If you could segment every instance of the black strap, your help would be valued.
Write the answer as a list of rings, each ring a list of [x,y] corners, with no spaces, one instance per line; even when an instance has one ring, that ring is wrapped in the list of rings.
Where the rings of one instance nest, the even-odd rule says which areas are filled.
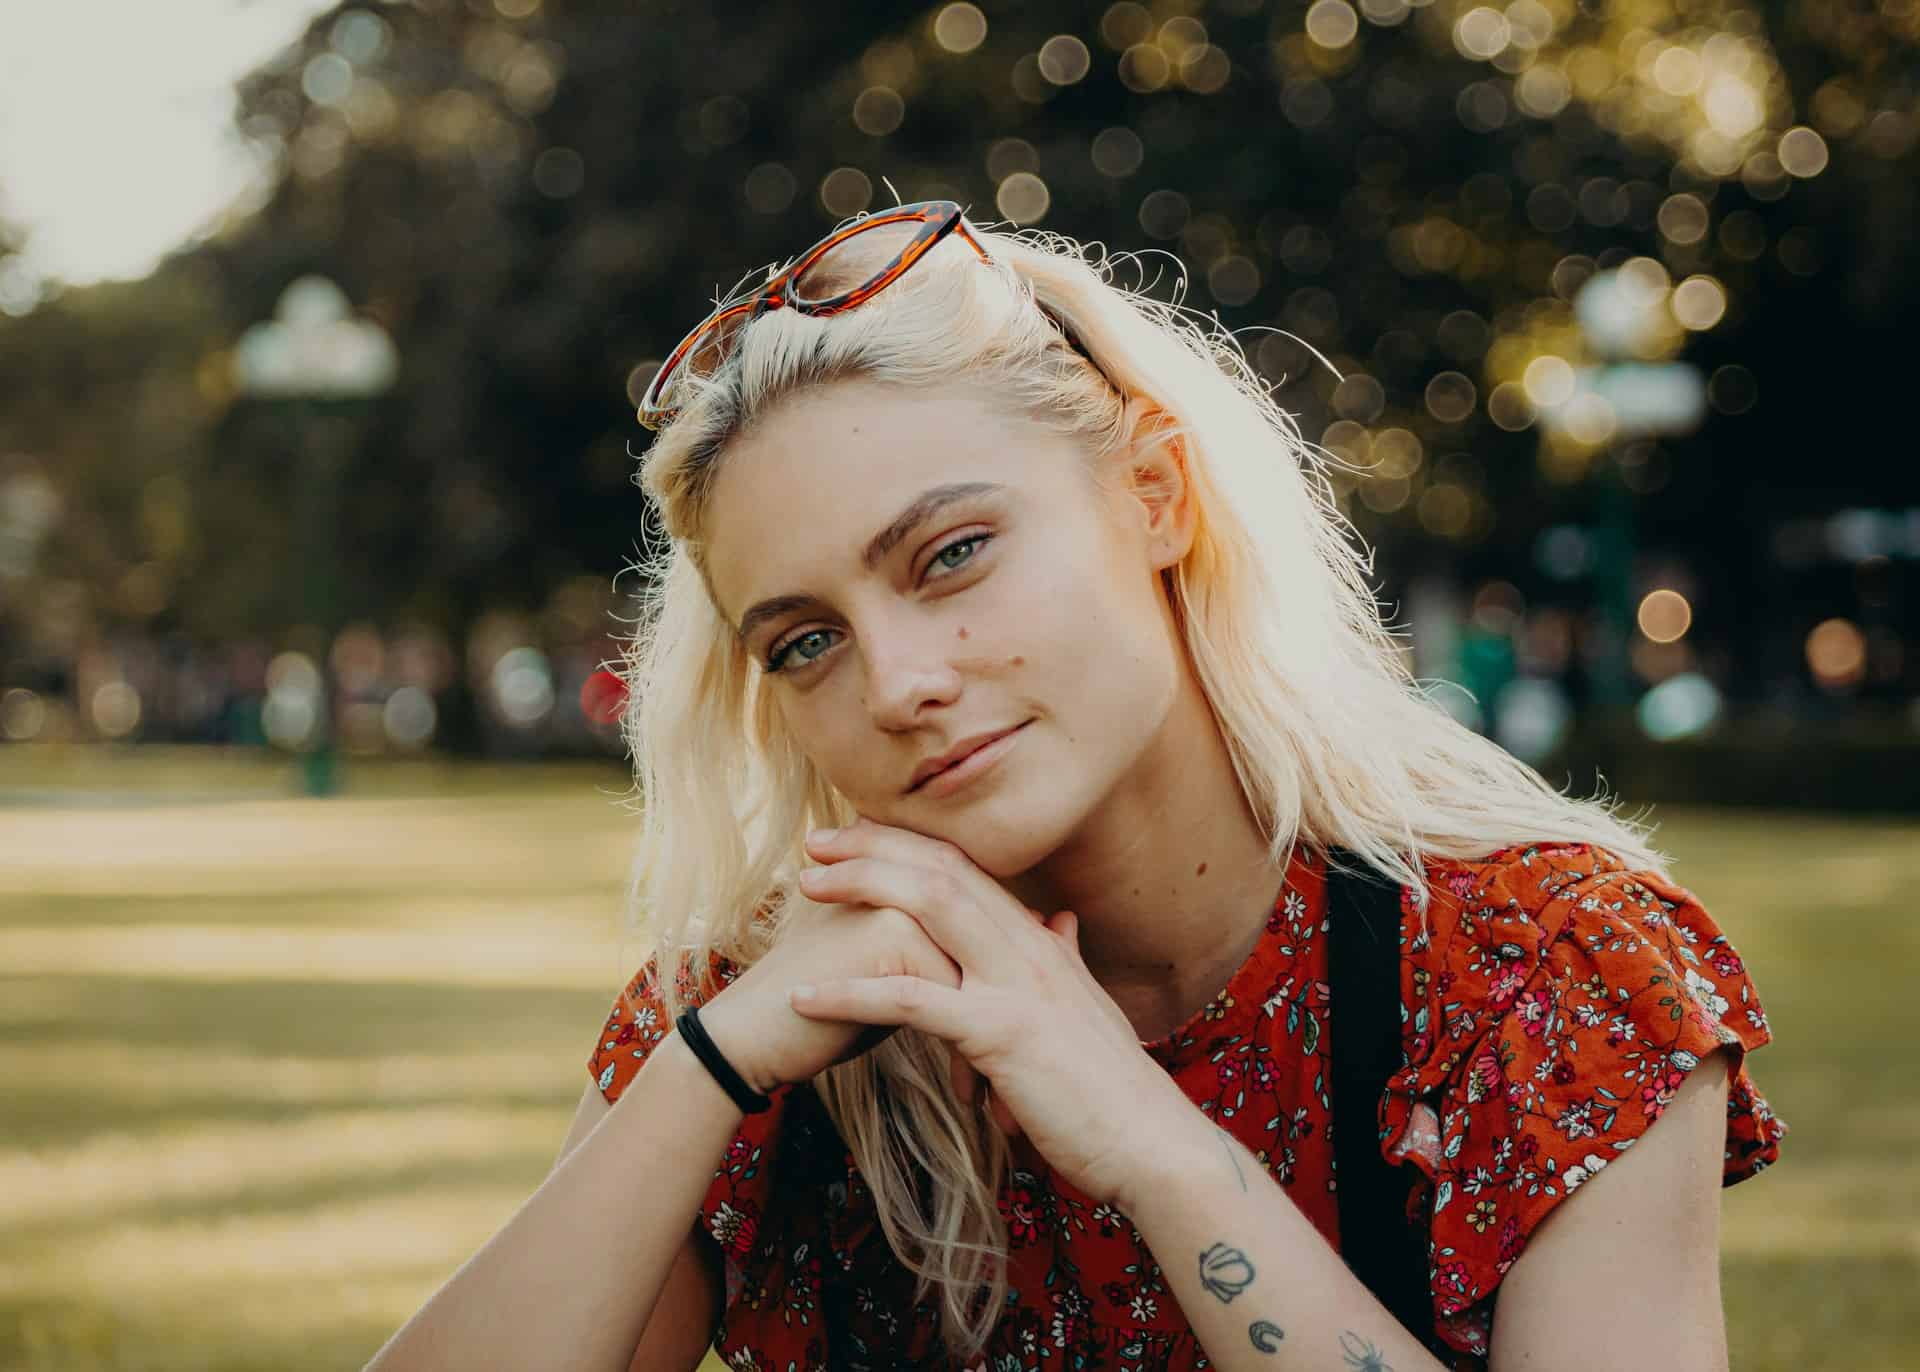
[[[771,1098],[758,1092],[745,1081],[713,1042],[698,1018],[697,1007],[690,1005],[684,1009],[675,1022],[675,1027],[686,1044],[743,1112],[749,1114],[765,1112],[771,1107]]]
[[[1388,1078],[1403,1065],[1400,990],[1400,888],[1348,853],[1334,849],[1329,855],[1328,888],[1333,1120],[1341,1256],[1350,1269],[1407,1329],[1432,1348],[1433,1326],[1425,1236],[1405,1221],[1405,1204],[1414,1176],[1410,1165],[1390,1166],[1379,1150],[1378,1109]]]

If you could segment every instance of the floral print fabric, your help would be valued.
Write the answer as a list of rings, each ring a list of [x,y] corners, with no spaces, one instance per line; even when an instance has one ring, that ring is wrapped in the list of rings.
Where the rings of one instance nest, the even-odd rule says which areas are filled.
[[[1401,904],[1401,985],[1405,1066],[1390,1078],[1375,1121],[1383,1154],[1409,1177],[1408,1220],[1427,1234],[1435,1327],[1458,1369],[1485,1369],[1498,1285],[1544,1217],[1657,1121],[1688,1072],[1717,1047],[1729,1048],[1730,1089],[1723,1184],[1735,1184],[1772,1164],[1786,1130],[1748,1076],[1743,1057],[1772,1038],[1755,989],[1739,956],[1692,894],[1594,847],[1568,845],[1512,847],[1475,862],[1433,861],[1426,929],[1408,897]],[[809,1083],[776,1093],[771,1110],[745,1118],[715,1172],[696,1219],[723,1251],[727,1288],[714,1346],[729,1366],[749,1372],[948,1367],[933,1298],[921,1302],[880,1231],[871,1196]],[[1243,1142],[1336,1250],[1340,1242],[1330,1125],[1331,1037],[1341,1031],[1327,978],[1325,858],[1298,854],[1254,952],[1208,1005],[1177,1031],[1145,1047],[1201,1110]],[[1080,1193],[1016,1139],[1014,1168],[998,1198],[1009,1229],[1009,1304],[979,1365],[992,1372],[1065,1368],[1200,1369],[1209,1365],[1146,1242],[1125,1215]],[[650,960],[617,1000],[590,1058],[591,1073],[609,1101],[617,1099],[664,1033],[656,965]],[[716,956],[716,980],[723,988],[739,970]]]

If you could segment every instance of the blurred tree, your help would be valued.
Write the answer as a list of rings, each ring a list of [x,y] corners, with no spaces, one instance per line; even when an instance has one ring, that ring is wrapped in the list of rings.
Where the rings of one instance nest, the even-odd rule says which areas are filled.
[[[852,8],[656,3],[630,13],[569,0],[418,0],[339,6],[244,88],[240,124],[285,170],[266,208],[137,286],[81,293],[0,328],[7,423],[57,459],[75,511],[65,573],[105,591],[137,556],[168,569],[164,614],[207,634],[284,626],[286,496],[272,454],[286,437],[224,390],[221,351],[302,271],[323,271],[400,341],[403,377],[364,432],[343,517],[360,579],[346,591],[354,615],[425,618],[458,634],[491,608],[533,610],[580,573],[611,577],[639,535],[631,402],[659,354],[744,272],[795,252],[848,213],[901,199],[952,195],[983,219],[1032,223],[1114,246],[1166,245],[1186,264],[1189,303],[1241,328],[1252,355],[1309,437],[1368,469],[1335,476],[1355,518],[1396,568],[1545,587],[1532,552],[1543,529],[1586,520],[1599,478],[1628,491],[1643,549],[1680,548],[1716,582],[1708,604],[1753,605],[1777,590],[1769,531],[1790,515],[1916,499],[1911,464],[1810,458],[1849,445],[1907,444],[1887,405],[1902,393],[1900,323],[1920,293],[1910,239],[1920,128],[1915,6],[1902,0],[1656,0],[1634,5],[1521,0],[1497,8],[1458,0],[1161,0],[1153,5],[873,4]],[[1644,355],[1688,358],[1713,377],[1713,413],[1695,434],[1659,440],[1542,432],[1540,357],[1586,360],[1570,301],[1593,273],[1638,257],[1687,290],[1688,328],[1670,318]],[[1781,637],[1723,624],[1733,681],[1758,682]],[[141,509],[180,494],[184,537],[171,553],[140,544]],[[1137,264],[1164,298],[1178,277],[1150,255]]]

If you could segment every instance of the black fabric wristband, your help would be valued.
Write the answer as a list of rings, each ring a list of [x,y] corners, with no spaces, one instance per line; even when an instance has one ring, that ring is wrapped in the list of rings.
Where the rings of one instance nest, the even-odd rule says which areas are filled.
[[[674,1026],[684,1041],[738,1106],[747,1114],[764,1112],[771,1107],[771,1098],[756,1091],[734,1069],[711,1039],[698,1019],[697,1007],[687,1007],[677,1019]]]

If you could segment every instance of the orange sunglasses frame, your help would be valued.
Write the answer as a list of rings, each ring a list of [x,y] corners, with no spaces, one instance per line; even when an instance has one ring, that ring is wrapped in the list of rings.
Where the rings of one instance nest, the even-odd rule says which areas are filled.
[[[879,211],[822,239],[772,278],[752,296],[719,308],[688,333],[669,355],[649,383],[637,410],[638,422],[657,431],[678,412],[677,408],[659,402],[675,372],[712,331],[746,314],[748,324],[770,310],[789,307],[807,315],[829,315],[859,306],[900,276],[942,239],[958,231],[985,262],[993,260],[965,221],[961,205],[949,200],[934,200],[903,205]],[[814,302],[796,297],[794,283],[827,252],[857,234],[878,226],[918,221],[921,227],[884,268],[860,285],[835,296]]]

